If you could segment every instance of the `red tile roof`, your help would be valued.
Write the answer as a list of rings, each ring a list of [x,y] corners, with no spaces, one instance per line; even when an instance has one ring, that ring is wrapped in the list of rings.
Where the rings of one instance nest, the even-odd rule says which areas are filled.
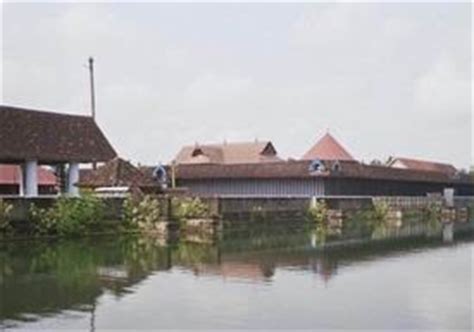
[[[19,165],[14,165],[0,164],[0,185],[19,185],[21,180],[21,169]],[[38,177],[38,184],[44,186],[55,186],[57,183],[57,179],[53,172],[42,167],[38,167],[37,171]]]
[[[452,175],[456,174],[457,170],[453,165],[445,163],[434,162],[430,161],[414,159],[406,158],[401,158],[397,157],[393,158],[389,161],[389,166],[396,167],[397,162],[401,163],[406,169],[426,171],[436,172],[445,174]]]
[[[88,169],[82,169],[80,175],[79,186],[92,188],[103,187],[116,187],[125,186],[130,187],[134,186],[143,187],[159,187],[159,185],[152,177],[151,173],[149,174],[139,169],[127,161],[120,158],[114,158],[114,159],[97,168],[96,170]]]
[[[314,146],[303,155],[302,160],[313,160],[317,159],[324,160],[355,160],[340,143],[330,134],[326,133]]]
[[[176,164],[202,164],[206,163],[219,164],[259,163],[264,162],[272,162],[281,160],[277,155],[276,150],[271,142],[267,141],[263,142],[256,141],[254,142],[228,143],[218,144],[197,144],[193,146],[186,146],[182,148],[175,158]]]

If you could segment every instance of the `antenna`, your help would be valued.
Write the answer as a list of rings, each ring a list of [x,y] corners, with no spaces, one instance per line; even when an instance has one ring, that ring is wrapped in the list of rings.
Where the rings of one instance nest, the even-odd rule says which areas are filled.
[[[95,96],[94,77],[94,59],[91,57],[89,57],[88,61],[88,65],[90,80],[90,84],[91,104],[91,114],[93,119],[95,120],[96,111],[95,108]]]

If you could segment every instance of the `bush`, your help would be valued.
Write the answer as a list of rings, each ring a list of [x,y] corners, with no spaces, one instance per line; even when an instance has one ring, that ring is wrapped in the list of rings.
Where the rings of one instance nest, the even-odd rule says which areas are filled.
[[[79,198],[74,198],[60,197],[50,209],[42,209],[32,205],[30,209],[30,218],[34,226],[36,233],[43,234],[57,234],[63,236],[81,235],[89,232],[93,225],[97,223],[103,216],[104,209],[103,202],[97,197],[90,194],[85,194]]]
[[[131,228],[146,228],[153,225],[161,220],[161,213],[160,202],[150,196],[145,196],[140,199],[134,198],[130,196],[124,202],[124,220],[126,225]]]
[[[307,214],[307,218],[311,221],[315,223],[319,226],[326,226],[328,222],[328,207],[325,201],[321,200],[322,201],[317,201],[311,205],[308,209]]]
[[[386,202],[380,201],[375,201],[373,204],[373,220],[379,223],[382,223],[386,221],[389,211],[390,207],[389,206]]]
[[[441,218],[442,220],[442,207],[439,205],[432,203],[431,203],[426,207],[424,208],[422,212],[423,216],[422,217],[422,221],[428,229],[428,230],[431,234],[435,234],[440,231],[441,231],[442,227]]]
[[[171,199],[173,217],[179,221],[183,221],[194,218],[205,218],[209,217],[209,207],[198,198],[193,198],[189,197],[181,198],[175,197]]]
[[[5,232],[10,230],[11,228],[11,219],[10,219],[12,208],[13,210],[13,205],[5,202],[1,199],[0,200],[0,232]]]

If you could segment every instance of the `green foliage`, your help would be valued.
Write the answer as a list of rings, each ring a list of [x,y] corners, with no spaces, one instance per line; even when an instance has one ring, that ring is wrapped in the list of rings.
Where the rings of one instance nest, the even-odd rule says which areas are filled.
[[[383,201],[375,201],[373,204],[373,213],[372,217],[374,220],[374,222],[381,223],[385,222],[388,216],[389,211],[390,207],[389,207],[388,203],[387,203]]]
[[[13,205],[5,202],[1,199],[0,200],[0,232],[5,232],[10,230],[11,226],[11,221],[10,216],[11,218],[11,212],[13,208]]]
[[[208,205],[204,203],[197,197],[194,198],[190,197],[173,197],[171,201],[173,217],[179,221],[183,221],[194,218],[206,218],[210,216],[209,209]]]
[[[138,198],[128,197],[124,202],[123,208],[124,214],[124,219],[125,225],[131,228],[145,228],[149,227],[153,225],[161,220],[161,206],[159,200],[147,195],[142,198]]]
[[[97,197],[90,194],[86,194],[80,197],[74,198],[60,197],[53,206],[47,209],[39,208],[33,205],[30,208],[30,219],[34,226],[35,232],[39,234],[55,234],[63,236],[74,236],[88,233],[95,224],[102,219],[104,210],[103,202]]]
[[[441,215],[442,209],[440,205],[432,203],[430,203],[423,211],[423,220],[431,225],[437,224],[441,222]]]
[[[328,208],[327,203],[323,200],[319,201],[317,201],[308,208],[307,214],[307,218],[312,222],[316,223],[316,225],[321,226],[327,226],[328,222]]]
[[[432,203],[423,209],[422,214],[422,221],[427,227],[429,232],[435,234],[440,231],[441,231],[442,225],[441,220],[442,212],[442,208],[441,206],[437,204]]]

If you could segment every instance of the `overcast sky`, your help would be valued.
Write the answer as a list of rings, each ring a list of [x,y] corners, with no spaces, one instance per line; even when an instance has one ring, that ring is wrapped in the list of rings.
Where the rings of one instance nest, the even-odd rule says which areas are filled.
[[[383,160],[392,155],[424,158],[452,162],[461,167],[468,167],[471,159],[471,4],[158,4],[3,4],[3,103],[77,114],[89,114],[88,73],[85,65],[90,54],[96,58],[96,83],[98,122],[120,155],[135,162],[151,164],[169,161],[181,146],[187,144],[241,140],[271,139],[283,157],[300,157],[328,127],[356,158],[368,161],[374,158]]]

